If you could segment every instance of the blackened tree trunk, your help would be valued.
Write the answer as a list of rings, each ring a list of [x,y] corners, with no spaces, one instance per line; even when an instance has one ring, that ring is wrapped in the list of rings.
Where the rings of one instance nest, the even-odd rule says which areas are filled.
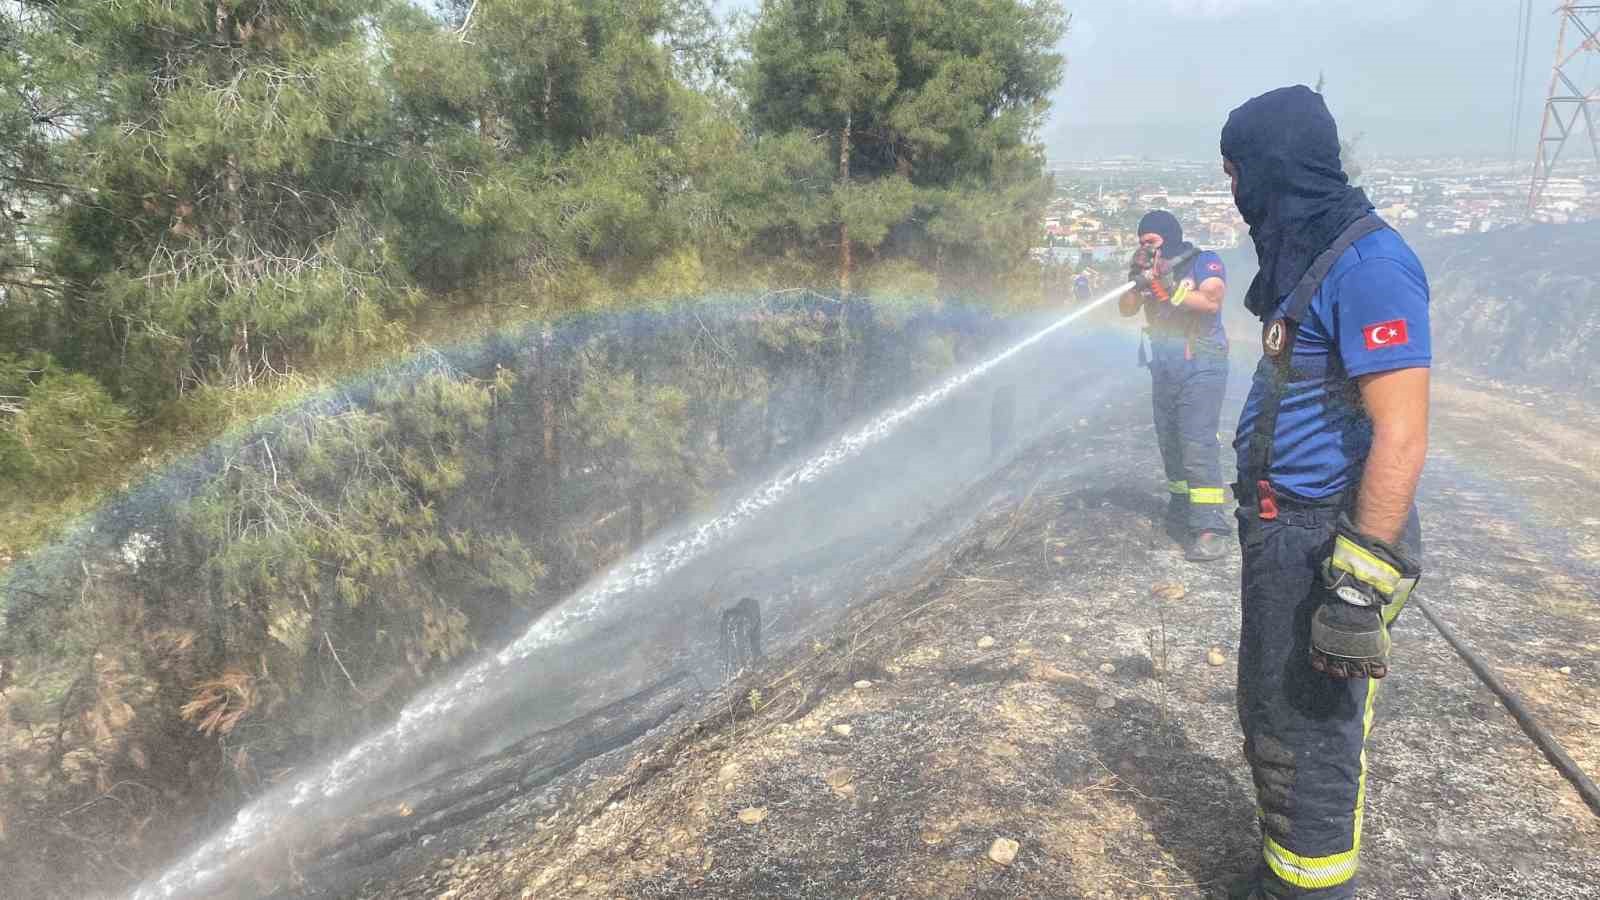
[[[552,326],[546,322],[541,333],[539,351],[539,395],[541,407],[542,445],[541,471],[542,491],[541,547],[552,583],[559,586],[563,583],[562,560],[559,543],[561,521],[559,423],[559,410],[556,398],[558,378],[558,362],[555,351],[556,345]]]
[[[635,313],[630,318],[630,363],[636,396],[643,394],[646,361],[642,319],[642,313]],[[635,479],[630,479],[629,492],[629,548],[637,548],[643,543],[645,510],[644,486]]]
[[[848,224],[841,218],[839,229],[840,253],[840,288],[841,296],[847,296],[851,288],[852,264],[851,244],[849,236]],[[850,180],[850,160],[852,136],[852,116],[847,112],[840,134],[840,145],[838,175],[838,185],[842,188],[848,185]]]

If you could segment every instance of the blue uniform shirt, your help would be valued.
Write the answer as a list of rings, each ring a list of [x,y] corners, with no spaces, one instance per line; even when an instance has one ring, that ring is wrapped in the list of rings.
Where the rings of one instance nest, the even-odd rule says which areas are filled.
[[[1361,403],[1355,377],[1399,369],[1430,366],[1429,289],[1422,266],[1401,236],[1386,228],[1361,238],[1340,256],[1313,297],[1295,342],[1291,371],[1280,406],[1269,478],[1275,487],[1311,501],[1335,496],[1356,484],[1372,441],[1372,424]],[[1250,437],[1266,391],[1271,390],[1273,362],[1263,355],[1241,416],[1234,444],[1240,475],[1259,479],[1259,473],[1247,473]]]
[[[1147,322],[1149,326],[1152,352],[1157,360],[1192,359],[1198,356],[1225,357],[1227,353],[1227,340],[1220,313],[1206,314],[1152,301],[1145,304]],[[1182,274],[1179,278],[1191,278],[1197,286],[1210,278],[1226,279],[1226,267],[1219,255],[1211,251],[1201,251],[1192,262],[1190,271]]]

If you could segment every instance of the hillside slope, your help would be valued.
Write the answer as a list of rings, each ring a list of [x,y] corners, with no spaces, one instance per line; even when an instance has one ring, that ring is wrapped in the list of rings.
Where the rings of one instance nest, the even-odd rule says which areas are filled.
[[[1595,268],[1595,248],[1600,246],[1600,222],[1577,225],[1535,225],[1420,243],[1417,249],[1429,271],[1434,294],[1434,342],[1441,359],[1452,367],[1501,379],[1556,386],[1579,395],[1590,394],[1600,385],[1600,285]]]
[[[1532,225],[1477,234],[1423,239],[1409,238],[1428,275],[1432,292],[1431,321],[1436,368],[1449,374],[1491,379],[1508,384],[1554,388],[1580,402],[1595,394],[1600,382],[1600,281],[1594,267],[1594,248],[1600,247],[1600,222],[1574,225]],[[1259,324],[1242,306],[1243,292],[1256,271],[1255,251],[1247,245],[1223,251],[1232,285],[1225,321],[1233,343],[1247,345],[1252,360],[1259,344]]]
[[[1233,708],[1237,559],[1213,568],[1187,564],[1159,532],[1143,394],[1135,380],[1100,416],[1044,439],[963,501],[987,510],[914,577],[862,593],[844,620],[668,721],[635,747],[596,758],[554,784],[343,878],[303,886],[291,895],[382,897],[750,897],[914,896],[1207,897],[1252,860],[1255,842],[1249,776],[1240,759]],[[1439,433],[1422,500],[1429,545],[1426,599],[1521,692],[1582,765],[1600,771],[1593,709],[1600,708],[1600,613],[1586,587],[1600,577],[1600,519],[1573,519],[1570,504],[1600,502],[1593,429],[1561,425],[1494,395],[1454,386],[1440,391]],[[1392,898],[1589,898],[1600,879],[1600,824],[1419,614],[1401,619],[1395,675],[1386,685],[1372,752],[1364,896]],[[999,865],[988,854],[997,837],[1018,842],[1015,860]],[[1515,479],[1501,469],[1509,454],[1521,460]],[[1552,450],[1540,456],[1523,443],[1536,437]]]

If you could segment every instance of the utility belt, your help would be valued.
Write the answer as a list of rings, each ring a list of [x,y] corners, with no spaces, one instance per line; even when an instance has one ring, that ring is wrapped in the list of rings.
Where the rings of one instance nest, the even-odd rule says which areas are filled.
[[[1276,487],[1267,479],[1250,479],[1241,472],[1241,480],[1230,485],[1241,509],[1254,508],[1259,520],[1298,525],[1320,525],[1335,520],[1340,512],[1349,511],[1353,505],[1353,491],[1344,491],[1326,498],[1314,499],[1304,498]]]
[[[1138,363],[1139,367],[1149,368],[1155,358],[1154,345],[1156,341],[1184,341],[1184,361],[1192,361],[1198,359],[1226,359],[1228,354],[1226,348],[1215,348],[1210,342],[1198,339],[1195,335],[1183,329],[1167,327],[1146,326],[1142,329],[1139,347]]]

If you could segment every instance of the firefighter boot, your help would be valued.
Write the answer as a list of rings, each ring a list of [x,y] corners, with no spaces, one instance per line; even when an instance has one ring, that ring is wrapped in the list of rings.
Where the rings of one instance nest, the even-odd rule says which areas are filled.
[[[1226,897],[1230,900],[1279,900],[1278,895],[1270,892],[1262,883],[1261,879],[1254,875],[1232,881],[1227,887]]]
[[[1211,531],[1201,531],[1187,548],[1185,556],[1189,561],[1204,562],[1220,560],[1229,554],[1228,543],[1222,534]]]
[[[1293,891],[1279,879],[1264,865],[1245,875],[1234,877],[1224,885],[1226,900],[1285,900],[1293,895]]]

